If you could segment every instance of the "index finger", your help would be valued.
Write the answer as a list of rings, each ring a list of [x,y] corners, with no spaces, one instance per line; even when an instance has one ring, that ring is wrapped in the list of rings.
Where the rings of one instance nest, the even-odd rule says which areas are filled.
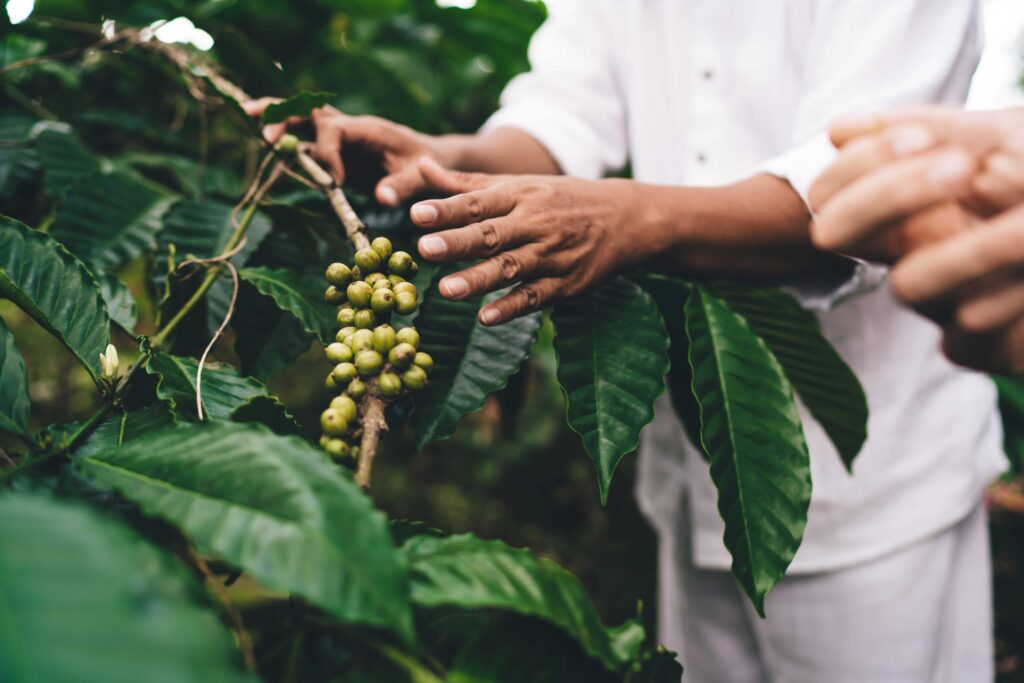
[[[916,125],[925,127],[938,143],[955,143],[978,155],[986,154],[999,146],[1007,135],[1007,119],[1012,115],[1007,111],[984,112],[966,111],[958,107],[939,105],[927,106],[903,107],[880,113],[847,115],[836,120],[830,127],[830,138],[835,146],[841,149],[856,139],[878,133],[894,126]]]

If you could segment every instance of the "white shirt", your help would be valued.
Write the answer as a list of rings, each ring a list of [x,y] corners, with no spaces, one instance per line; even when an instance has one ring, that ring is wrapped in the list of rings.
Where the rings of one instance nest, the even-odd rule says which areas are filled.
[[[594,179],[631,161],[633,177],[643,182],[684,185],[722,185],[765,171],[787,179],[802,196],[834,154],[823,131],[840,113],[906,103],[963,101],[981,49],[976,0],[560,0],[529,46],[532,71],[513,80],[503,95],[501,109],[485,124],[485,131],[507,125],[525,130],[546,146],[567,174]],[[863,383],[870,407],[869,437],[849,476],[823,430],[801,405],[801,413],[811,458],[813,493],[804,540],[790,572],[824,571],[871,559],[954,524],[976,505],[985,484],[1005,467],[994,388],[986,377],[953,367],[939,352],[940,333],[932,324],[899,307],[885,287],[864,288],[864,267],[858,296],[818,299],[805,292],[805,305],[826,305],[819,315],[823,331]],[[729,568],[731,560],[722,540],[724,529],[706,462],[686,437],[664,397],[655,422],[644,432],[638,488],[641,507],[663,535],[688,500],[695,562],[702,567]]]

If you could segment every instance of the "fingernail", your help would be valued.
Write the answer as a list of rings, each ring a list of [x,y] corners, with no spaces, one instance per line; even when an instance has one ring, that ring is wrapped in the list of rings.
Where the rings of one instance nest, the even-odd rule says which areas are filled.
[[[435,236],[424,236],[419,241],[419,250],[421,254],[427,257],[442,257],[447,251],[447,243],[443,238]]]
[[[479,318],[484,325],[491,325],[497,322],[499,317],[499,313],[496,309],[490,308],[486,308],[481,311]]]
[[[467,282],[464,278],[457,276],[453,276],[445,279],[443,282],[447,295],[451,298],[460,298],[468,292],[469,286]]]
[[[891,149],[896,156],[906,156],[917,153],[930,147],[933,143],[933,137],[925,127],[913,125],[902,127],[893,132],[890,144]]]
[[[399,202],[397,191],[392,186],[381,186],[378,190],[378,198],[381,203],[390,206],[396,206]]]
[[[427,204],[417,204],[411,208],[411,215],[414,221],[421,224],[426,223],[431,223],[437,218],[438,214],[437,210],[434,206]]]
[[[939,157],[929,170],[928,174],[929,180],[938,188],[957,186],[965,180],[972,170],[972,162],[969,156],[961,152],[950,152]]]

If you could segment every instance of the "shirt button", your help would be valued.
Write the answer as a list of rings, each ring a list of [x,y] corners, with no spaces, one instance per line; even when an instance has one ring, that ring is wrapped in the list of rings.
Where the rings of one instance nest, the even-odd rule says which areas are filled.
[[[707,69],[702,72],[702,76],[705,81],[709,81],[713,79],[715,73],[711,69]]]
[[[706,155],[703,153],[698,153],[695,158],[696,158],[697,163],[702,164],[706,163],[707,159]]]

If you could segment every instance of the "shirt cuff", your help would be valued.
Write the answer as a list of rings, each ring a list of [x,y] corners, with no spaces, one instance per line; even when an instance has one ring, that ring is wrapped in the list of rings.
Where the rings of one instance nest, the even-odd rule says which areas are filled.
[[[517,128],[531,135],[547,149],[565,175],[592,180],[603,178],[605,169],[600,155],[601,143],[593,139],[588,127],[582,124],[575,116],[561,108],[536,100],[522,100],[501,108],[486,121],[479,131],[483,135],[500,128]]]

